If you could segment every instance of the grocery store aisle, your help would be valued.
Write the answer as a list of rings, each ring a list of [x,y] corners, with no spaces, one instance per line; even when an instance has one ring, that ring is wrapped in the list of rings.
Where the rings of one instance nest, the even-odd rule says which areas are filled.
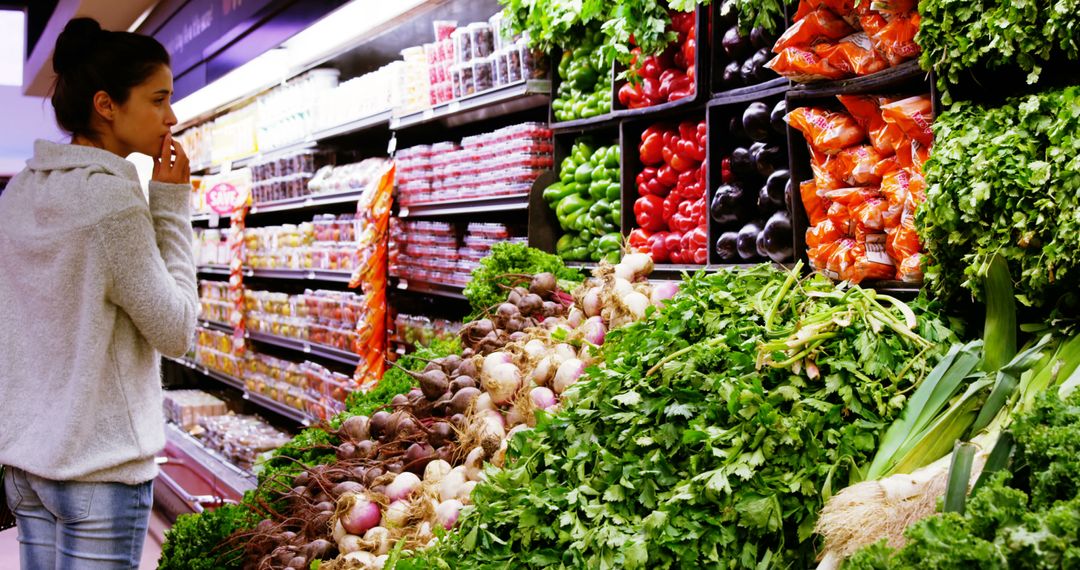
[[[152,570],[157,568],[157,562],[160,556],[164,532],[169,526],[166,520],[155,510],[152,515],[139,570]],[[0,569],[10,570],[19,569],[19,558],[17,536],[17,529],[11,529],[0,533]]]

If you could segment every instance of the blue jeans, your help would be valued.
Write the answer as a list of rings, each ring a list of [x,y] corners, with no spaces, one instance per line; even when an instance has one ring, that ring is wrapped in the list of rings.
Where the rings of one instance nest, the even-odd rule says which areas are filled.
[[[152,481],[135,486],[116,483],[59,482],[42,478],[8,466],[3,480],[9,506],[16,517],[22,570],[102,570],[135,569],[139,566],[153,500]]]

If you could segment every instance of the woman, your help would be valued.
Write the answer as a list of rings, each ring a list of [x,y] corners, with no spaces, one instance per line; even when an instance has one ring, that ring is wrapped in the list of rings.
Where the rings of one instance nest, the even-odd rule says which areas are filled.
[[[130,33],[103,31],[94,20],[82,18],[70,21],[58,39],[52,63],[57,76],[52,100],[58,125],[72,135],[70,145],[37,140],[32,158],[0,197],[0,465],[7,465],[4,480],[7,502],[16,517],[22,569],[87,569],[138,568],[152,502],[152,481],[158,473],[154,457],[164,446],[159,354],[177,357],[187,352],[194,334],[198,303],[191,243],[189,165],[183,149],[171,139],[170,128],[177,122],[170,105],[172,78],[167,51],[155,39]],[[133,164],[123,158],[136,151],[156,158],[147,205]]]

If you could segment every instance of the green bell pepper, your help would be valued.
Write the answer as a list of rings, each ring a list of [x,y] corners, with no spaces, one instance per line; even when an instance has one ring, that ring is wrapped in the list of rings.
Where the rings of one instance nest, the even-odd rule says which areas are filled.
[[[616,251],[620,250],[622,246],[622,236],[614,232],[603,234],[603,235],[597,242],[597,248],[602,252]]]
[[[574,234],[565,234],[559,238],[556,244],[556,252],[561,255],[575,247]]]
[[[589,185],[593,179],[592,174],[594,168],[592,164],[588,162],[583,163],[575,171],[574,177],[575,181],[583,185]]]
[[[616,264],[620,262],[622,253],[621,250],[617,250],[608,252],[603,255],[602,260],[612,264]]]
[[[620,150],[618,145],[612,145],[606,151],[604,165],[609,168],[618,169],[620,165]]]
[[[588,208],[589,215],[595,218],[603,218],[611,212],[611,203],[605,199],[601,199]]]
[[[610,202],[614,202],[619,200],[621,193],[621,187],[619,181],[609,181],[606,186],[604,198]]]
[[[616,226],[621,226],[622,207],[621,200],[615,200],[611,202],[612,206],[611,219],[612,223]]]
[[[544,190],[542,195],[544,200],[550,204],[559,201],[568,196],[576,193],[577,188],[572,186],[566,185],[561,182],[556,182]]]
[[[556,214],[560,221],[572,213],[586,209],[592,205],[592,202],[583,197],[579,194],[574,193],[561,199],[556,206]]]

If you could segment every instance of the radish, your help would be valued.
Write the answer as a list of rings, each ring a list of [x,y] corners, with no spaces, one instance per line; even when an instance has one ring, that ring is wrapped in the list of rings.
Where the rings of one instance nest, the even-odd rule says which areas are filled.
[[[497,411],[497,408],[493,402],[490,393],[484,392],[479,395],[475,400],[475,411],[480,412],[484,410],[490,410]]]
[[[380,520],[379,505],[363,494],[349,493],[341,497],[338,502],[339,520],[346,532],[358,535],[379,524]]]
[[[408,520],[409,505],[406,501],[400,500],[396,500],[389,505],[386,510],[383,517],[383,523],[386,528],[391,529],[402,528],[407,524]]]
[[[403,472],[396,475],[394,479],[387,487],[386,495],[393,501],[403,500],[408,498],[421,484],[421,480],[414,474],[410,472]],[[347,525],[345,529],[349,530]]]
[[[490,410],[486,410],[479,416],[480,426],[479,430],[482,439],[493,438],[501,439],[505,438],[506,422],[505,418],[498,411]]]
[[[572,327],[576,328],[582,323],[586,316],[584,312],[580,309],[576,307],[572,307],[569,312],[567,318],[567,323]]]
[[[348,554],[362,550],[363,546],[361,537],[356,535],[348,534],[337,542],[339,551],[343,554]]]
[[[496,366],[491,370],[487,372],[487,376],[482,381],[483,388],[489,393],[494,404],[499,405],[506,405],[511,401],[521,385],[522,377],[521,371],[513,363],[504,363]]]
[[[576,358],[565,360],[556,373],[553,383],[553,389],[556,394],[560,395],[578,380],[585,370],[585,366],[584,362]]]
[[[364,535],[363,540],[368,543],[369,547],[374,554],[379,555],[388,553],[391,545],[391,536],[389,530],[383,527],[375,527],[368,530]]]
[[[485,357],[484,357],[481,369],[481,374],[485,376],[490,376],[495,368],[503,364],[512,364],[512,359],[511,355],[505,352],[494,352]]]
[[[601,317],[595,316],[588,319],[582,327],[584,334],[584,339],[588,342],[595,345],[602,345],[604,341],[606,332],[606,328]]]
[[[654,266],[653,260],[650,255],[642,253],[631,253],[624,256],[618,265],[616,265],[616,274],[618,274],[618,266],[621,265],[627,268],[634,277],[630,279],[631,281],[639,277],[644,277],[652,273]]]
[[[571,344],[562,343],[555,346],[553,353],[561,359],[560,364],[570,359],[577,358],[577,351]]]
[[[449,530],[455,526],[458,519],[459,513],[463,505],[458,499],[450,499],[439,504],[435,511],[436,519],[438,523],[442,525],[444,529]]]
[[[478,484],[476,481],[466,481],[461,487],[457,496],[458,499],[464,503],[467,504],[471,503],[471,494],[473,490]]]
[[[530,396],[535,406],[540,409],[547,410],[554,406],[556,403],[556,398],[555,394],[551,389],[544,387],[535,387],[530,392]]]
[[[544,342],[538,339],[532,339],[526,343],[523,347],[524,350],[531,360],[537,360],[543,357],[547,351],[547,347]]]
[[[601,289],[598,287],[593,287],[587,291],[582,300],[582,308],[586,316],[590,317],[600,315],[601,307]]]
[[[424,474],[424,481],[433,484],[437,484],[444,479],[446,475],[450,473],[452,466],[446,460],[438,459],[431,462],[426,466]]]
[[[450,473],[442,479],[439,485],[439,493],[440,499],[444,501],[450,499],[459,497],[462,489],[467,481],[466,469],[462,466],[452,468]]]
[[[663,301],[673,298],[679,292],[679,286],[677,282],[669,281],[664,281],[655,286],[652,291],[650,298],[652,304],[656,306],[662,306]]]
[[[627,308],[636,321],[644,318],[646,310],[650,303],[648,298],[641,293],[635,291],[620,297],[623,303]]]

